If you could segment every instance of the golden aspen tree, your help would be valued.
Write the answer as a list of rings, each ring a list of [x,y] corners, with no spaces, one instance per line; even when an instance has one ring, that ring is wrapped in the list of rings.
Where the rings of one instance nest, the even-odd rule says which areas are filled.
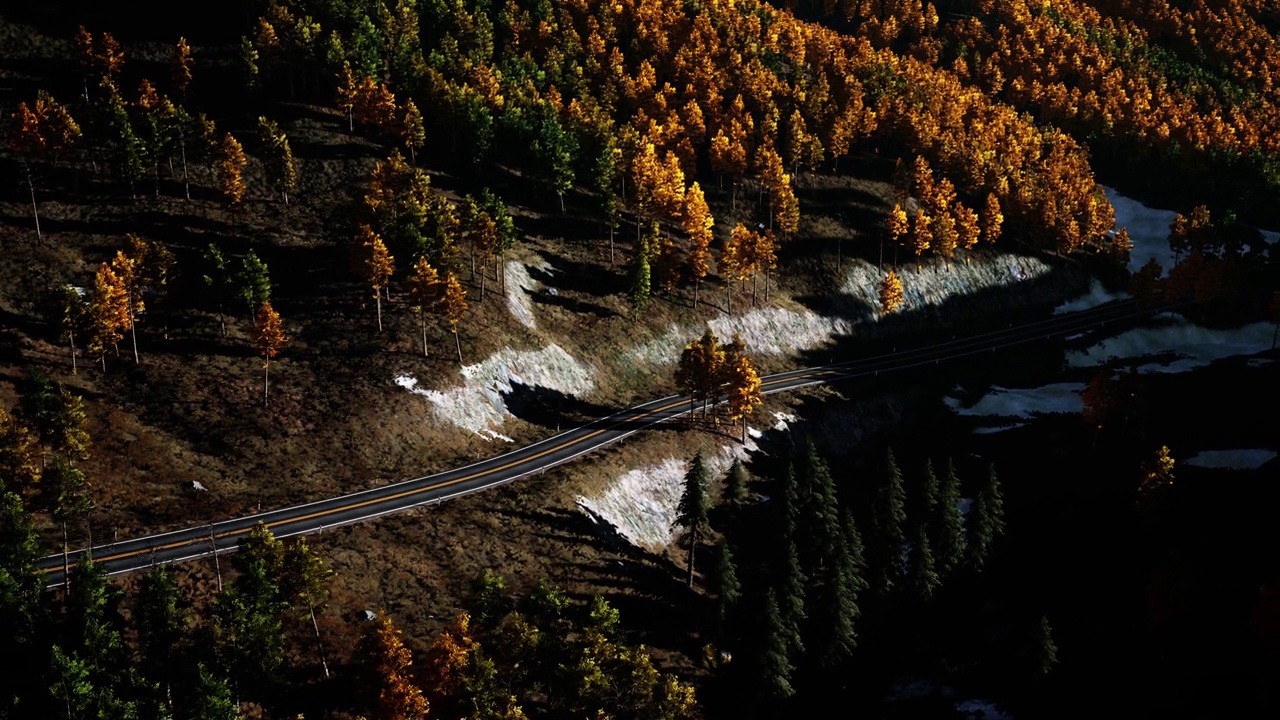
[[[184,37],[180,37],[175,47],[175,53],[171,63],[171,78],[174,90],[181,96],[185,95],[192,79],[192,59],[190,46]]]
[[[1151,459],[1142,463],[1140,479],[1138,489],[1138,501],[1142,502],[1160,488],[1173,484],[1175,479],[1173,473],[1176,461],[1170,456],[1170,449],[1166,446],[1161,446],[1153,455]]]
[[[390,255],[386,246],[379,235],[369,230],[370,237],[365,244],[365,265],[362,275],[371,287],[376,302],[379,332],[383,329],[381,317],[381,297],[383,289],[388,287],[388,282],[394,271],[394,258]],[[364,225],[363,229],[368,230],[368,226]]]
[[[728,412],[730,420],[736,422],[740,420],[742,424],[741,443],[746,444],[748,417],[753,413],[755,408],[763,403],[762,394],[762,383],[750,357],[744,352],[732,352],[732,357],[726,358],[723,374],[727,388]],[[741,344],[740,340],[735,336],[735,345]]]
[[[118,343],[129,320],[129,300],[124,285],[108,263],[102,263],[95,277],[94,286],[88,310],[89,322],[89,336],[86,352],[99,355],[105,372],[106,368],[106,352]]]
[[[95,57],[98,67],[104,77],[109,79],[117,75],[121,72],[124,62],[124,55],[120,45],[110,33],[105,32],[100,35],[97,51]]]
[[[912,231],[910,241],[912,250],[916,256],[918,264],[923,253],[929,249],[932,238],[931,226],[932,222],[923,209],[921,208],[916,211],[912,224]]]
[[[994,244],[1001,236],[1004,217],[1002,213],[999,201],[994,193],[989,193],[986,199],[984,207],[981,213],[981,234],[988,243]]]
[[[675,374],[676,385],[683,392],[690,395],[691,409],[692,414],[698,400],[704,403],[704,416],[706,404],[717,390],[725,358],[725,353],[713,331],[708,328],[701,337],[688,343],[684,349],[678,362]]]
[[[123,251],[118,251],[110,264],[126,296],[126,311],[125,323],[122,329],[130,332],[135,360],[135,364],[139,362],[136,334],[136,317],[146,309],[142,298],[142,289],[140,275],[139,258],[129,256]]]
[[[904,290],[902,281],[893,269],[890,269],[881,282],[879,290],[879,300],[882,315],[889,315],[904,305]]]
[[[257,330],[256,345],[257,350],[264,362],[264,407],[267,403],[269,388],[269,368],[271,360],[276,357],[288,340],[283,332],[280,316],[268,302],[264,302],[257,311],[255,318],[255,326]]]
[[[356,79],[349,62],[344,62],[342,70],[339,75],[339,81],[337,89],[338,101],[338,107],[346,114],[348,121],[348,133],[354,132],[354,113],[359,91]]]
[[[246,190],[243,174],[247,161],[242,146],[230,133],[226,133],[220,145],[220,156],[217,163],[217,171],[222,192],[230,201],[233,205],[241,202]]]
[[[714,219],[711,215],[699,183],[695,181],[685,194],[685,201],[682,216],[682,229],[690,238],[691,246],[687,259],[690,272],[694,280],[694,307],[696,310],[699,294],[700,284],[709,272],[711,256],[710,246],[713,238],[712,229],[714,225]]]
[[[37,450],[38,439],[35,433],[4,407],[0,406],[0,477],[4,477],[13,486],[7,486],[6,491],[24,492],[34,487],[40,479],[41,465],[36,458],[39,454]]]
[[[76,48],[77,60],[82,72],[83,96],[86,103],[90,101],[88,86],[89,77],[96,71],[97,64],[93,38],[83,25],[80,24],[74,38],[74,43]]]
[[[468,307],[466,299],[466,291],[462,287],[455,274],[451,271],[446,273],[442,298],[442,308],[455,338],[455,344],[460,366],[463,362],[458,331],[458,325]]]
[[[719,263],[720,272],[725,282],[727,296],[726,303],[726,312],[732,314],[731,304],[733,283],[743,281],[747,275],[750,265],[750,232],[743,223],[738,223],[732,230],[729,237],[725,239],[723,250]]]
[[[958,246],[968,251],[973,249],[979,240],[980,228],[978,213],[958,201],[953,204],[952,209],[955,220],[956,237]]]
[[[429,713],[429,703],[419,687],[415,686],[412,654],[402,641],[400,632],[386,614],[380,614],[372,629],[366,645],[366,652],[373,669],[373,679],[377,692],[377,707],[379,720],[427,720]]]
[[[39,116],[22,101],[14,115],[10,135],[10,147],[23,161],[30,193],[38,239],[43,239],[39,221],[38,207],[34,190],[32,163],[35,158],[44,154],[46,147],[46,141],[41,131]]]
[[[931,246],[935,252],[946,260],[948,269],[958,243],[958,238],[955,217],[944,209],[941,213],[935,216],[931,225],[932,235]]]
[[[416,261],[409,279],[410,299],[418,311],[422,336],[422,344],[424,357],[428,356],[426,314],[439,300],[439,284],[438,273],[431,265],[426,256],[422,255]]]
[[[471,636],[470,624],[471,620],[470,614],[464,611],[456,615],[452,624],[440,634],[427,651],[420,676],[423,680],[423,692],[434,702],[454,696],[467,680],[467,673],[472,654],[480,646]]]
[[[407,99],[402,113],[399,129],[400,138],[410,152],[410,162],[416,165],[416,151],[422,148],[425,143],[425,132],[423,116],[412,99]]]

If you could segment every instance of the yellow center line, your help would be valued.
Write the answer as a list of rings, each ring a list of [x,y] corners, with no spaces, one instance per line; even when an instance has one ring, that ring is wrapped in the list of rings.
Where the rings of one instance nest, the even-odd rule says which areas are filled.
[[[588,440],[616,427],[622,422],[641,420],[649,416],[683,405],[686,401],[682,399],[631,417],[620,418],[618,422],[567,442],[548,448],[528,457],[511,461],[503,465],[423,487],[407,490],[387,496],[375,498],[294,517],[285,518],[265,524],[270,528],[353,510],[379,503],[387,502],[440,489],[502,471],[537,459]],[[98,562],[112,561],[193,544],[196,540],[185,540],[101,557]],[[762,387],[780,384],[798,379],[805,379],[816,374],[812,372],[793,377],[770,380],[762,384]],[[251,528],[242,528],[211,535],[212,540],[220,539],[247,533]],[[60,567],[46,568],[45,573],[59,571]],[[202,536],[198,542],[206,541]],[[67,567],[75,567],[74,562]]]

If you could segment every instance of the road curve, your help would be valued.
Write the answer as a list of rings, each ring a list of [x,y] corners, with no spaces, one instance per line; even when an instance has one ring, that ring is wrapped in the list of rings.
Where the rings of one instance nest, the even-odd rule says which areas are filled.
[[[277,537],[288,537],[359,522],[464,495],[506,483],[571,460],[634,433],[685,414],[691,406],[689,396],[668,396],[609,415],[514,451],[459,468],[328,499],[185,529],[92,547],[92,556],[111,575],[129,573],[158,564],[175,563],[233,550],[257,523],[265,523]],[[934,364],[1080,332],[1148,314],[1157,309],[1142,309],[1127,300],[1003,329],[885,355],[774,374],[762,378],[762,392],[769,394],[875,374]],[[62,584],[63,555],[44,557],[40,563],[49,588]],[[90,550],[81,548],[70,553],[72,561]]]

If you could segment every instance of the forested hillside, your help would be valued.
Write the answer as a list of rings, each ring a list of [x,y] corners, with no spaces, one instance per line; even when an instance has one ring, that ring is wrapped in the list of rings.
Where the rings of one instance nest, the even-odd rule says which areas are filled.
[[[0,12],[0,295],[0,629],[22,666],[0,676],[0,718],[656,718],[785,717],[834,709],[879,717],[1062,716],[1075,689],[1133,662],[1133,685],[1106,684],[1128,715],[1208,709],[1220,694],[1242,715],[1278,708],[1265,679],[1280,663],[1277,541],[1252,512],[1274,499],[1274,461],[1238,488],[1242,522],[1210,489],[1218,476],[1177,466],[1169,448],[1214,421],[1214,434],[1266,435],[1210,399],[1259,397],[1275,371],[1253,364],[1160,381],[1114,362],[1097,370],[1073,419],[1050,418],[1014,441],[985,441],[938,413],[937,395],[1012,375],[1049,377],[1070,340],[928,370],[765,402],[761,376],[1040,321],[1092,283],[1129,297],[1123,328],[1166,310],[1214,327],[1280,320],[1276,243],[1257,229],[1280,222],[1280,13],[1259,0],[1117,1],[835,0],[770,4],[753,0],[239,0],[214,6],[50,0]],[[687,393],[689,420],[585,466],[363,527],[281,542],[260,525],[234,555],[112,580],[76,549],[328,497],[474,462],[650,398]],[[639,549],[578,506],[616,468],[676,456],[687,469],[666,550]],[[1126,268],[1133,245],[1102,185],[1178,212],[1167,230],[1173,267]],[[1183,530],[1216,527],[1242,544],[1227,576]],[[61,553],[69,581],[48,589],[37,561]],[[1210,601],[1199,578],[1229,579],[1222,601]],[[1218,675],[1188,648],[1230,655]],[[727,472],[708,469],[724,444],[736,448]]]

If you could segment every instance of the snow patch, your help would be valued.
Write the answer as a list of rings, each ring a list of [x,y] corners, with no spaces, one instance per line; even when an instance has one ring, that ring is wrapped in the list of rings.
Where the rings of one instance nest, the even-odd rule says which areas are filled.
[[[1133,244],[1127,268],[1134,273],[1153,258],[1166,272],[1174,265],[1174,256],[1169,247],[1168,240],[1170,227],[1178,213],[1173,211],[1149,207],[1108,187],[1102,186],[1115,211],[1116,227],[1126,229]]]
[[[1106,290],[1098,279],[1094,278],[1087,293],[1067,301],[1055,308],[1054,314],[1058,315],[1077,312],[1089,309],[1128,297],[1128,293],[1120,292],[1113,292]]]
[[[623,353],[623,361],[654,366],[672,365],[677,362],[686,342],[699,336],[707,326],[723,341],[728,341],[735,333],[740,335],[754,356],[782,355],[821,346],[837,335],[848,333],[853,325],[846,320],[822,316],[807,310],[799,311],[772,307],[754,310],[742,315],[714,318],[702,326],[683,326],[671,324],[667,331],[650,341],[636,346]]]
[[[964,408],[959,398],[945,397],[944,402],[957,414],[963,416],[1023,418],[1029,419],[1038,414],[1057,413],[1080,413],[1082,409],[1082,393],[1085,388],[1084,383],[1057,383],[1040,387],[1011,389],[995,386],[975,404]]]
[[[416,378],[406,375],[395,377],[396,384],[415,394],[424,396],[433,406],[438,418],[489,439],[512,440],[499,432],[509,414],[503,398],[517,384],[533,387],[542,387],[574,396],[584,395],[594,388],[594,370],[570,356],[561,346],[553,344],[541,350],[521,351],[505,348],[479,363],[465,366],[460,370],[465,382],[462,386],[443,390],[421,388]]]
[[[1176,356],[1177,359],[1146,363],[1138,371],[1148,373],[1179,373],[1205,366],[1216,360],[1243,355],[1251,355],[1271,349],[1274,328],[1271,324],[1262,322],[1226,330],[1209,329],[1194,324],[1180,316],[1175,316],[1173,320],[1162,326],[1136,328],[1102,341],[1088,349],[1068,352],[1066,358],[1068,365],[1077,368],[1097,367],[1111,359],[1136,358],[1163,354]]]
[[[897,271],[903,283],[904,305],[899,311],[912,311],[931,305],[940,305],[951,297],[971,294],[989,287],[1006,286],[1034,279],[1048,273],[1050,267],[1035,257],[1004,253],[975,255],[971,263],[953,262],[949,266],[938,261],[918,266],[904,262]],[[854,262],[840,289],[841,293],[852,297],[868,309],[867,320],[879,320],[879,290],[884,271],[865,261],[859,260]]]
[[[1277,457],[1277,452],[1266,449],[1229,449],[1225,450],[1209,450],[1198,453],[1185,461],[1185,464],[1199,467],[1215,469],[1250,470],[1257,469]]]
[[[506,281],[506,292],[508,307],[513,316],[524,326],[531,329],[536,328],[531,295],[542,286],[539,282],[531,277],[525,264],[518,261],[507,261],[504,270]],[[533,266],[542,270],[549,270],[550,266],[543,261]]]

